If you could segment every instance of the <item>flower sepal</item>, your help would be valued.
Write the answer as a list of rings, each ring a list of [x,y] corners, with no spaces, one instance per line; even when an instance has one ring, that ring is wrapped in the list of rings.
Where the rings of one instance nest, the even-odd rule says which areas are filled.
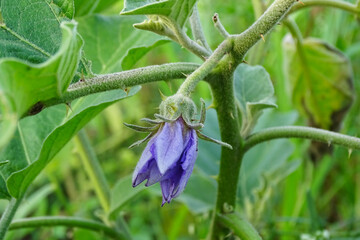
[[[175,121],[181,116],[182,118],[188,126],[191,126],[196,113],[196,107],[194,103],[190,98],[185,96],[181,94],[176,94],[174,95],[166,98],[160,105],[160,114],[156,114],[155,117],[163,121],[167,122],[171,122]]]

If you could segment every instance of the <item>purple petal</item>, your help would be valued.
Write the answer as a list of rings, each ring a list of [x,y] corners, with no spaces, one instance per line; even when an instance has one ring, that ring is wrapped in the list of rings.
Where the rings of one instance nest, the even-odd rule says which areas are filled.
[[[152,166],[151,164],[149,172],[149,177],[147,183],[146,182],[145,186],[150,186],[156,183],[161,179],[162,175],[161,175],[159,170],[155,158],[152,162]]]
[[[165,123],[162,129],[159,130],[160,132],[156,139],[154,145],[154,149],[151,151],[153,155],[157,162],[158,167],[161,174],[164,174],[171,166],[175,164],[180,157],[184,149],[184,144],[183,131],[184,125],[183,125],[182,119],[176,121],[172,123]]]
[[[152,154],[150,150],[154,143],[158,134],[155,135],[155,136],[151,138],[143,152],[140,159],[137,164],[135,170],[134,169],[132,180],[134,188],[136,186],[146,179],[146,175],[144,175],[147,171],[146,169],[150,166],[150,164],[149,166],[150,161],[154,159]]]
[[[176,197],[183,192],[188,181],[190,177],[194,167],[196,158],[197,158],[197,138],[195,130],[193,130],[190,140],[184,153],[184,160],[181,165],[181,166],[184,171],[179,180],[179,184],[176,190],[173,194],[172,198]]]
[[[197,157],[197,137],[196,132],[194,129],[190,129],[192,130],[189,130],[189,140],[184,150],[184,157],[181,162],[182,167],[184,170],[188,169],[191,165],[193,166]]]
[[[168,170],[164,176],[161,179],[160,183],[162,191],[163,199],[163,203],[167,202],[169,203],[173,197],[175,191],[176,192],[177,190],[179,185],[179,181],[184,171],[183,170],[180,164],[176,164],[175,166]]]

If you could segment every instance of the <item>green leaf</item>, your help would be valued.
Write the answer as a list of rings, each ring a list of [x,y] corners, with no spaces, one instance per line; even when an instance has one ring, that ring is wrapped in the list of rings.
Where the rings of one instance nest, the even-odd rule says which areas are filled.
[[[249,134],[256,123],[258,119],[261,115],[263,110],[267,108],[272,108],[277,107],[271,100],[274,94],[274,89],[269,75],[263,67],[259,66],[252,66],[245,64],[240,64],[236,70],[234,76],[235,94],[236,98],[239,102],[239,107],[241,112],[242,118],[242,122],[241,135],[245,137]]]
[[[74,1],[72,0],[52,0],[49,4],[52,8],[54,13],[60,17],[64,16],[69,19],[73,19],[74,18],[75,8]]]
[[[233,212],[235,213],[221,214],[217,214],[217,216],[216,217],[220,219],[222,224],[227,227],[233,231],[235,235],[241,238],[241,240],[262,240],[262,239],[256,229],[252,226],[250,222],[243,217],[238,214],[239,213]]]
[[[334,47],[320,40],[312,38],[304,39],[302,47],[305,59],[305,63],[300,59],[299,54],[293,39],[289,35],[284,38],[283,45],[284,53],[285,57],[284,62],[285,73],[291,88],[293,101],[298,110],[305,116],[307,116],[315,126],[327,129],[337,129],[333,125],[338,125],[342,122],[336,122],[339,116],[343,115],[350,106],[353,100],[352,85],[353,74],[350,62],[344,54]]]
[[[164,0],[160,1],[156,0],[125,0],[124,8],[121,12],[121,14],[126,15],[155,15],[164,16],[178,23],[180,27],[183,27],[187,20],[190,16],[193,8],[197,0]]]
[[[57,52],[61,44],[61,36],[62,32],[60,28],[60,22],[67,18],[72,18],[74,10],[74,6],[71,0],[57,0],[53,1],[41,0],[1,0],[1,10],[3,23],[0,27],[0,57],[15,57],[33,63],[39,63],[45,61]]]
[[[93,15],[85,17],[79,18],[79,32],[83,37],[85,42],[84,49],[86,58],[92,61],[92,69],[94,73],[106,73],[115,72],[123,70],[123,65],[127,69],[131,68],[137,61],[140,58],[150,50],[158,45],[157,41],[165,39],[164,38],[147,32],[134,29],[132,24],[144,18],[140,17],[109,16]],[[133,56],[138,57],[135,60]]]
[[[76,22],[62,22],[61,27],[63,38],[59,51],[45,62],[38,64],[27,63],[13,58],[6,58],[0,59],[0,87],[0,109],[2,120],[0,123],[0,135],[4,136],[0,142],[0,148],[6,144],[13,133],[15,129],[17,119],[21,117],[29,111],[31,107],[40,102],[48,99],[61,96],[65,92],[71,81],[76,71],[80,57],[80,50],[83,43],[76,31]],[[39,107],[41,110],[41,103]]]
[[[116,217],[116,215],[126,203],[134,197],[139,193],[145,189],[145,185],[140,185],[135,188],[132,187],[132,177],[130,176],[126,176],[126,177],[119,179],[119,180],[115,185],[111,191],[110,209],[110,213],[109,213],[112,218]]]
[[[65,105],[60,105],[49,108],[34,116],[22,119],[19,123],[14,137],[7,147],[2,152],[0,156],[0,163],[4,160],[10,160],[9,164],[2,166],[1,170],[1,174],[6,180],[8,190],[11,195],[17,198],[23,194],[29,185],[50,161],[81,128],[94,117],[105,108],[117,100],[125,98],[134,95],[141,87],[133,87],[128,94],[121,90],[115,90],[104,93],[93,94],[77,100],[73,102],[71,112],[67,115]]]
[[[75,10],[76,8],[75,15],[77,17],[89,15],[96,13],[98,13],[110,7],[116,3],[120,3],[119,2],[118,0],[100,0],[102,1],[96,0],[74,0]]]

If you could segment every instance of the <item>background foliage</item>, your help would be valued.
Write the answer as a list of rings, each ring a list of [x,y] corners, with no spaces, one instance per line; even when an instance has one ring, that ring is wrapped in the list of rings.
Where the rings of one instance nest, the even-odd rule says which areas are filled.
[[[11,158],[18,159],[0,166],[0,197],[4,199],[20,195],[35,177],[39,174],[26,193],[26,199],[17,212],[15,219],[32,216],[56,215],[77,216],[102,221],[104,217],[104,207],[83,165],[81,144],[76,132],[85,125],[85,132],[100,163],[110,187],[109,214],[115,219],[124,218],[134,239],[204,239],[208,231],[216,193],[220,146],[199,140],[199,153],[194,172],[184,193],[172,203],[161,208],[161,193],[158,187],[132,189],[130,177],[143,148],[126,149],[131,143],[143,137],[125,128],[123,122],[138,123],[140,118],[153,116],[161,100],[161,94],[170,95],[175,93],[182,80],[161,82],[133,88],[127,93],[120,90],[88,96],[73,102],[70,109],[63,104],[49,108],[37,115],[21,119],[18,125],[11,125],[12,121],[21,117],[33,103],[63,94],[71,81],[78,81],[82,75],[108,73],[156,64],[175,62],[201,62],[198,58],[167,39],[150,32],[134,29],[131,24],[140,22],[145,18],[137,16],[118,16],[123,7],[122,1],[73,1],[48,0],[19,1],[15,8],[11,0],[1,0],[1,7],[0,50],[0,66],[1,78],[11,76],[30,79],[34,75],[55,79],[49,96],[39,92],[43,87],[41,81],[28,87],[8,85],[1,81],[2,87],[13,93],[12,99],[22,90],[40,98],[25,99],[11,109],[1,108],[3,115],[8,117],[8,125],[2,125],[3,139],[12,137],[10,144],[1,151],[0,164]],[[246,129],[242,129],[242,134],[248,135],[258,118],[255,130],[271,126],[294,125],[310,125],[338,131],[354,136],[360,136],[360,100],[356,97],[360,92],[360,33],[359,22],[354,15],[337,9],[323,8],[308,8],[292,15],[299,26],[304,39],[305,62],[297,57],[295,45],[284,24],[277,26],[264,42],[259,42],[244,59],[250,64],[264,67],[239,66],[247,69],[235,84],[236,90],[244,99],[239,99],[243,115],[251,116]],[[306,234],[315,236],[317,231],[329,231],[333,239],[355,239],[360,237],[360,154],[343,148],[296,140],[276,140],[257,146],[246,154],[240,172],[238,207],[256,227],[265,239],[298,239]],[[223,39],[213,26],[211,19],[214,12],[218,12],[223,24],[230,33],[239,33],[249,26],[269,3],[265,1],[244,1],[240,4],[229,1],[203,0],[198,3],[201,20],[210,46],[214,49]],[[82,229],[56,227],[33,230],[27,229],[8,232],[7,239],[107,239],[99,233]],[[219,133],[215,110],[209,109],[204,132],[219,139]],[[208,84],[201,82],[192,99],[205,98],[208,107],[212,102]],[[269,88],[241,94],[241,88],[254,78],[263,84],[269,84]],[[79,68],[66,68],[76,73],[73,79],[65,78],[73,75],[62,71],[65,66],[76,66],[79,61]],[[71,52],[61,51],[65,44],[73,46]],[[2,213],[8,200],[0,200]],[[65,76],[49,75],[46,71],[61,73]],[[59,25],[63,19],[71,22]],[[180,24],[184,24],[184,19],[176,19]],[[265,109],[264,114],[260,117],[259,111]],[[131,96],[123,101],[116,101]],[[76,27],[78,33],[72,31]]]

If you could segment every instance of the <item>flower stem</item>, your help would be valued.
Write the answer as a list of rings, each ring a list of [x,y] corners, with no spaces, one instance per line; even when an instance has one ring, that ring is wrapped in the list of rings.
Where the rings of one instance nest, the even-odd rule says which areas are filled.
[[[299,3],[296,3],[291,9],[289,13],[290,14],[294,12],[308,7],[315,6],[331,7],[341,9],[347,11],[351,13],[360,14],[360,8],[355,5],[345,1],[333,0],[302,0],[303,4]]]
[[[202,65],[186,78],[186,79],[180,87],[177,92],[177,93],[182,94],[189,97],[194,90],[198,82],[205,78],[218,64],[219,62],[223,57],[232,47],[232,41],[228,41],[231,39],[226,39],[228,40],[223,41],[214,52]]]
[[[320,129],[310,127],[292,126],[286,126],[282,127],[275,127],[262,130],[249,136],[246,140],[244,144],[244,151],[248,150],[260,143],[274,139],[283,138],[300,138],[309,139],[326,143],[331,144],[337,144],[344,147],[351,149],[356,149],[360,150],[360,138],[350,136],[334,132]]]
[[[23,197],[22,196],[17,199],[13,198],[11,198],[7,207],[1,218],[0,223],[0,240],[3,240],[5,236],[11,222],[21,202]]]
[[[56,98],[43,102],[44,106],[47,107],[58,104],[64,103],[68,103],[78,98],[95,93],[118,89],[123,89],[134,86],[157,81],[182,78],[196,70],[199,66],[198,64],[186,63],[171,63],[169,64],[157,65],[140,68],[121,72],[102,75],[98,75],[90,79],[87,79],[83,82],[78,82],[69,86],[68,90],[62,97]]]
[[[103,233],[104,234],[115,239],[124,240],[128,239],[122,233],[115,230],[99,222],[84,219],[76,217],[52,216],[50,217],[37,217],[21,219],[15,220],[10,226],[9,230],[12,230],[26,228],[36,228],[45,227],[58,226],[75,227],[82,228]]]

